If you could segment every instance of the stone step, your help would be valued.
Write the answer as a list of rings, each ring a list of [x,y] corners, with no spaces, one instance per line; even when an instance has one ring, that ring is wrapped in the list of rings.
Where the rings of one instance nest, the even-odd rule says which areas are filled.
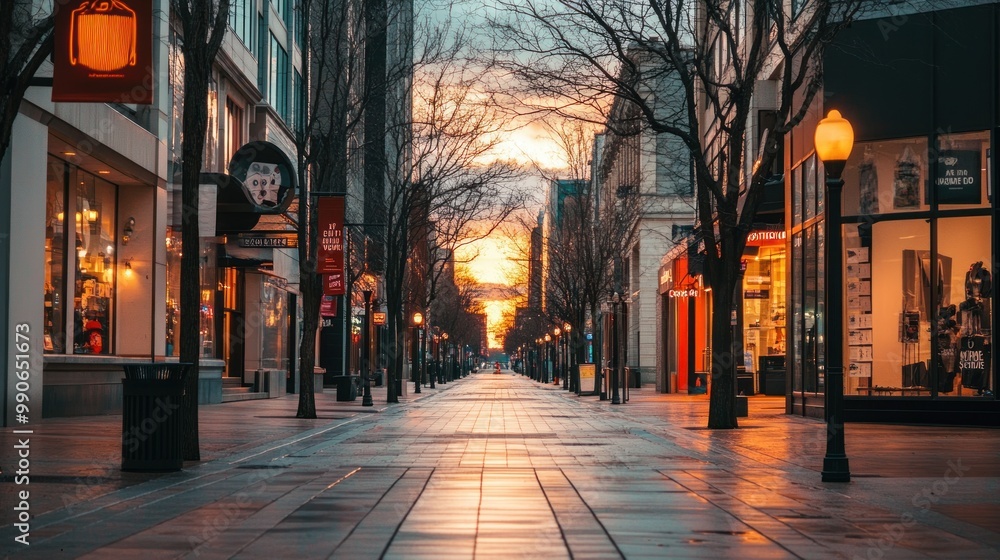
[[[230,393],[235,394],[252,392],[253,387],[247,386],[223,386],[223,393]]]
[[[238,377],[222,377],[222,383],[223,387],[231,387],[233,386],[238,387],[242,386],[243,382],[242,383],[242,378]]]
[[[229,402],[263,399],[269,399],[269,394],[265,392],[249,392],[250,387],[247,392],[231,392],[224,390],[223,392],[222,399],[222,403]]]

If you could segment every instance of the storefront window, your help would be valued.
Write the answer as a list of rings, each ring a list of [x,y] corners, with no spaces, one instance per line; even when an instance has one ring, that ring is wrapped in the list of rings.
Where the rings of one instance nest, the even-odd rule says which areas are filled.
[[[75,185],[75,254],[71,261],[75,263],[76,279],[75,283],[73,328],[74,336],[74,354],[112,354],[112,327],[115,273],[115,254],[116,186],[81,170],[76,170],[71,176],[71,184]]]
[[[791,350],[790,372],[792,376],[792,391],[803,391],[803,385],[803,349],[802,342],[804,338],[803,307],[803,300],[801,296],[804,258],[803,252],[804,246],[804,235],[801,231],[792,235],[791,251],[792,255],[792,264],[791,277],[792,287],[790,291],[792,312],[789,332],[790,336],[789,342]]]
[[[216,345],[215,300],[215,295],[218,284],[218,270],[215,265],[217,261],[217,245],[213,242],[202,240],[200,250],[202,257],[199,264],[201,273],[200,324],[201,357],[210,358],[219,358],[219,351]]]
[[[802,335],[801,341],[803,356],[802,387],[805,392],[821,392],[823,385],[820,347],[819,347],[822,318],[820,310],[820,286],[824,280],[819,274],[819,260],[817,250],[817,235],[823,224],[819,223],[804,229],[804,270],[802,296],[803,294]]]
[[[46,194],[45,240],[44,337],[44,353],[65,353],[66,330],[64,301],[65,297],[65,236],[65,180],[66,164],[61,160],[49,156],[48,163]]]
[[[265,277],[261,290],[261,304],[260,309],[263,321],[261,359],[261,367],[288,371],[288,323],[287,292],[270,279]]]
[[[179,320],[180,267],[181,249],[181,243],[180,232],[175,230],[172,226],[168,226],[166,240],[166,256],[167,262],[166,287],[165,356],[175,356],[179,350],[179,337],[180,333]]]
[[[991,316],[992,290],[991,258],[992,252],[990,216],[975,216],[956,218],[941,218],[938,222],[938,260],[942,267],[946,264],[951,265],[940,272],[944,281],[937,291],[942,296],[933,319],[937,381],[937,392],[943,396],[979,396],[989,389],[989,381],[993,372],[991,349],[992,320]]]
[[[927,138],[917,138],[858,143],[853,150],[844,173],[844,215],[859,215],[888,214],[902,212],[927,211],[930,207],[928,185]]]
[[[909,396],[929,395],[930,377],[928,366],[931,355],[930,324],[936,317],[936,298],[931,292],[950,293],[950,287],[946,286],[951,275],[952,257],[939,254],[936,263],[932,262],[930,251],[930,226],[927,219],[886,221],[848,225],[845,229],[845,281],[847,370],[845,393],[851,395],[876,396],[890,394],[902,395],[904,388]]]
[[[761,356],[784,356],[787,342],[786,323],[786,300],[785,279],[786,255],[784,230],[769,231],[753,231],[748,237],[748,242],[744,257],[746,265],[743,282],[744,341],[744,364],[751,373],[757,369]]]

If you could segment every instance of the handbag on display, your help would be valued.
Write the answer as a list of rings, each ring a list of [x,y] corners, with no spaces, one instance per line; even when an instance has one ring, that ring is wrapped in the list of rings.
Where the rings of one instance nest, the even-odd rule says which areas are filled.
[[[902,370],[903,387],[927,387],[929,384],[928,372],[926,364],[923,360],[915,363],[903,365]]]

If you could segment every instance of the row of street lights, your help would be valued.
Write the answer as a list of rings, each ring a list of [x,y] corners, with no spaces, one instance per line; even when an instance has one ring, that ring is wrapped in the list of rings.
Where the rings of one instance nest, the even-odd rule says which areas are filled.
[[[418,311],[412,315],[411,354],[411,380],[415,385],[415,393],[421,393],[421,387],[425,381],[425,377],[429,377],[429,388],[435,388],[435,382],[445,383],[455,380],[465,373],[457,371],[459,363],[452,361],[455,344],[449,342],[450,337],[448,332],[430,332],[423,328],[424,318],[422,313]],[[432,358],[432,364],[428,364],[426,358],[429,354]],[[431,342],[431,348],[428,354],[426,347],[427,342]],[[433,331],[439,331],[439,327],[434,327]],[[431,373],[427,375],[428,365]]]

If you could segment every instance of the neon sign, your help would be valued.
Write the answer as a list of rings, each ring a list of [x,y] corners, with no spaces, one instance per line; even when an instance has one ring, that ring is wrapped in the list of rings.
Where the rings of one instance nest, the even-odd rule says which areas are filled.
[[[63,5],[57,4],[53,58],[54,63],[52,100],[58,102],[113,102],[139,104],[150,104],[153,100],[152,43],[153,39],[151,0],[70,0]]]

